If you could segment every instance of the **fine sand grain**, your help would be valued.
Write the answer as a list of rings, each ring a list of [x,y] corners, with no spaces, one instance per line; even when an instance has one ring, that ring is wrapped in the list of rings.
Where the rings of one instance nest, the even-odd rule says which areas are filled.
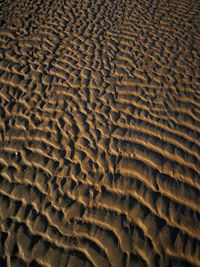
[[[0,266],[5,267],[41,266],[48,267],[106,267],[165,266],[169,267],[200,266],[200,0],[90,0],[1,0],[0,5]]]

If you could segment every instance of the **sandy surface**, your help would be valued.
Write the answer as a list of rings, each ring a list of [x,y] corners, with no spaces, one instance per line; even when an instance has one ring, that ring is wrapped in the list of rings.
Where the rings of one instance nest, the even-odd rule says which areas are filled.
[[[0,1],[0,223],[0,266],[20,266],[85,267],[180,266],[200,266],[200,12],[200,0],[134,0],[130,1],[120,0],[68,0],[40,0]]]

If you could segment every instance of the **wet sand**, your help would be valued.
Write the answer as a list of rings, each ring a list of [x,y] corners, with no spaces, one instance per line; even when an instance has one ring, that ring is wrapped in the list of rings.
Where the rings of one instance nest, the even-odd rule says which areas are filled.
[[[27,0],[5,1],[0,1],[0,223],[0,266],[89,267],[180,266],[200,266],[200,0],[169,1],[153,0],[111,1],[107,0],[85,1],[43,0],[39,1]]]

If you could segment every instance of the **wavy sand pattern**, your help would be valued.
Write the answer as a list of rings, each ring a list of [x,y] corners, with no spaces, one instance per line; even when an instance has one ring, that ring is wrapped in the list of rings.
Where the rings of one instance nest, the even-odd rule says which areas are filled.
[[[145,266],[200,266],[200,12],[200,0],[118,0],[114,1],[104,0],[39,0],[5,0],[0,3],[0,151],[0,266],[21,266],[120,267]]]

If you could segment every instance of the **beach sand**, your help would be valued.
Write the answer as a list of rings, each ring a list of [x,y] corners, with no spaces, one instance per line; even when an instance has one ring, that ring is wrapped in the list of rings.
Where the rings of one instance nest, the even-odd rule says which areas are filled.
[[[200,0],[194,0],[70,0],[39,0],[5,0],[0,3],[0,266],[61,267],[89,267],[180,266],[200,266]]]

